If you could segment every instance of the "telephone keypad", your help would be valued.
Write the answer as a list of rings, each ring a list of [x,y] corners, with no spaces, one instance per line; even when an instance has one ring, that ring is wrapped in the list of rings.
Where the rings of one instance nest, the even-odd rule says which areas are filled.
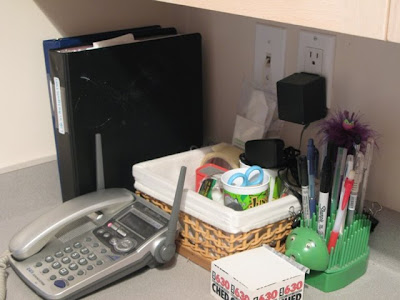
[[[45,261],[49,263],[54,261],[54,258],[51,256],[47,256],[45,259]]]
[[[73,244],[73,247],[76,248],[81,248],[82,246],[83,245],[79,242],[77,242]]]
[[[80,250],[81,254],[88,254],[89,253],[89,249],[85,247],[86,248],[83,248]]]
[[[63,280],[56,280],[54,283],[54,285],[60,288],[62,288],[66,287],[66,282]]]
[[[89,262],[84,258],[82,258],[78,260],[78,264],[83,265],[85,265]]]
[[[78,240],[73,241],[70,245],[64,245],[60,250],[56,251],[51,255],[45,255],[41,260],[35,261],[32,267],[39,268],[40,272],[45,280],[46,280],[56,287],[62,289],[74,282],[78,283],[85,275],[93,272],[97,268],[102,268],[108,259],[115,260],[119,259],[119,254],[112,257],[104,256],[112,252],[122,254],[131,250],[131,248],[136,246],[137,242],[129,237],[121,238],[121,234],[117,236],[117,230],[104,230],[100,229],[101,234],[100,237],[104,239],[103,235],[107,238],[107,244],[103,239],[98,240],[94,237],[83,236]],[[110,238],[114,239],[119,251],[114,252],[115,246],[109,244]],[[93,231],[98,234],[99,230]],[[108,244],[109,248],[103,246]],[[112,251],[109,252],[110,247]]]
[[[63,262],[61,263],[68,264],[71,262],[71,259],[68,257],[64,257],[64,259],[63,257],[61,261]]]
[[[60,288],[65,288],[68,283],[76,280],[76,276],[80,277],[86,274],[86,272],[91,271],[98,267],[102,266],[104,263],[104,259],[98,257],[98,253],[105,254],[108,252],[106,248],[99,249],[97,253],[93,252],[94,248],[97,248],[101,245],[91,237],[84,238],[85,243],[78,241],[74,242],[72,246],[65,246],[62,250],[55,252],[54,256],[50,255],[44,257],[44,262],[49,263],[50,268],[46,267],[40,271],[43,275],[48,274],[47,280],[51,281],[56,286]],[[38,261],[33,265],[38,268],[43,267],[43,261]],[[123,246],[129,246],[125,240],[122,244]],[[117,239],[118,244],[121,244],[122,240]],[[72,251],[75,249],[79,249],[79,251]],[[69,257],[64,255],[69,254]],[[108,232],[104,231],[103,234]]]
[[[62,268],[59,270],[59,274],[63,276],[64,276],[68,274],[69,274],[69,273],[68,269],[64,268]]]

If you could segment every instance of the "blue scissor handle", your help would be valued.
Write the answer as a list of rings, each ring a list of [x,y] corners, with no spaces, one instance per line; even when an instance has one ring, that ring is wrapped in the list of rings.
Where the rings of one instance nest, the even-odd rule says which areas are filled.
[[[240,177],[241,178],[243,179],[242,182],[241,186],[246,186],[248,185],[247,178],[245,175],[246,174],[240,173],[236,173],[234,174],[229,178],[227,183],[230,185],[232,185],[235,180]]]
[[[243,180],[241,186],[245,186],[258,185],[262,183],[264,179],[264,173],[261,167],[257,166],[252,166],[246,170],[245,174],[239,172],[234,174],[229,178],[227,184],[232,185],[234,181],[238,178],[242,178]],[[258,171],[260,175],[256,178],[258,179],[253,182],[250,182],[249,179],[250,175],[253,171]]]
[[[247,185],[249,186],[254,185],[258,185],[262,183],[264,179],[264,173],[261,167],[257,166],[253,166],[246,170],[246,171],[245,175],[247,179]],[[257,171],[259,172],[259,176],[257,178],[254,182],[252,182],[248,179],[250,179],[250,175],[253,171]]]

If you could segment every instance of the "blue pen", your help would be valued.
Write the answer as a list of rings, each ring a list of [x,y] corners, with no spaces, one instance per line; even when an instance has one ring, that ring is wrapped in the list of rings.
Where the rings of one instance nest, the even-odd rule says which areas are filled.
[[[309,139],[308,141],[307,152],[308,173],[309,195],[310,216],[312,217],[316,212],[316,208],[315,189],[315,149],[313,139]]]

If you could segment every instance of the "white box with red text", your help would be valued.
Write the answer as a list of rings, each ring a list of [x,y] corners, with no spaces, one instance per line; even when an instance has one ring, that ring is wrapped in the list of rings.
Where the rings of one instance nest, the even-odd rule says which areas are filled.
[[[216,260],[212,262],[211,277],[211,293],[216,299],[233,300],[299,300],[303,299],[305,272],[270,250],[265,246],[260,247],[242,252]]]

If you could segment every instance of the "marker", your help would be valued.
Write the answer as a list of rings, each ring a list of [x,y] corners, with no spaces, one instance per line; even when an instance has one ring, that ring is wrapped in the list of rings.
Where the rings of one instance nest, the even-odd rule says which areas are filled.
[[[347,155],[344,172],[344,178],[347,178],[349,175],[350,171],[352,171],[354,167],[354,156],[350,154],[348,155]],[[344,180],[341,187],[340,198],[340,203],[341,203],[344,196],[345,186],[345,182]],[[342,235],[344,228],[345,222],[341,223],[340,232]],[[345,221],[347,214],[347,208],[344,212],[344,216],[343,217]]]
[[[297,160],[298,166],[300,183],[301,187],[302,200],[303,212],[303,217],[305,224],[306,227],[310,227],[310,221],[311,217],[310,216],[309,197],[309,193],[307,163],[307,158],[303,155],[298,157],[298,162]]]
[[[372,160],[373,153],[374,139],[372,138],[368,138],[365,156],[364,161],[363,184],[361,194],[361,196],[358,208],[358,213],[361,214],[363,213],[364,204],[369,173],[370,168]]]
[[[318,225],[318,234],[324,238],[325,236],[327,216],[329,197],[329,193],[331,188],[332,174],[332,164],[329,157],[325,157],[321,173],[320,191],[319,196],[319,202]]]
[[[321,173],[320,189],[319,196],[319,202],[318,225],[318,233],[323,237],[325,236],[326,224],[329,201],[329,193],[331,189],[332,183],[332,163],[329,157],[325,157]]]
[[[355,173],[354,170],[351,170],[348,177],[345,180],[344,191],[344,195],[340,202],[340,204],[337,211],[337,214],[332,232],[331,233],[330,238],[328,244],[328,252],[330,253],[333,247],[334,248],[335,247],[339,234],[340,228],[345,220],[344,219],[344,213],[347,209],[348,202],[349,198],[354,182]]]
[[[355,177],[353,187],[351,191],[349,203],[348,208],[348,212],[346,222],[346,226],[350,226],[353,221],[354,215],[357,199],[359,189],[359,185],[360,185],[363,173],[364,165],[364,156],[362,152],[358,151],[357,153],[355,169]]]
[[[313,139],[308,139],[307,153],[308,175],[309,194],[310,210],[310,217],[312,218],[313,214],[317,213],[316,212],[315,188],[315,149],[313,141]]]

